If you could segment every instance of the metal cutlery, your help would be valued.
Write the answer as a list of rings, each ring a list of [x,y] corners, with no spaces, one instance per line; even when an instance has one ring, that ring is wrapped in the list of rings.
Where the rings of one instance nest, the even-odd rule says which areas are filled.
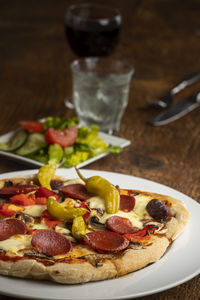
[[[173,87],[166,95],[157,100],[155,99],[148,99],[147,102],[152,105],[157,107],[166,108],[171,106],[173,102],[173,96],[175,95],[187,87],[191,85],[200,80],[200,71],[198,71],[196,72],[191,74],[184,79]]]
[[[162,112],[152,119],[150,120],[149,121],[150,124],[156,126],[165,125],[169,123],[178,119],[199,106],[200,106],[200,92],[197,93],[187,98],[180,101],[176,104],[170,107],[169,109]]]

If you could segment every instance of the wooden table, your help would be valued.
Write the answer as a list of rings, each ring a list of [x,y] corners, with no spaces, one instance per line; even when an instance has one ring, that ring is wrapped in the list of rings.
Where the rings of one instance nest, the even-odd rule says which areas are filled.
[[[123,27],[120,43],[112,58],[127,59],[135,68],[135,74],[132,81],[128,107],[124,115],[118,135],[131,140],[131,146],[127,147],[119,156],[110,155],[88,166],[91,169],[119,172],[126,174],[138,176],[162,183],[180,191],[200,202],[199,186],[200,178],[200,107],[182,118],[166,126],[152,127],[146,122],[160,111],[149,107],[146,100],[150,98],[158,98],[164,94],[178,81],[186,75],[200,69],[200,2],[196,0],[187,1],[169,0],[150,0],[146,1],[120,0],[101,0],[100,3],[107,3],[120,9],[123,16]],[[64,98],[71,95],[71,75],[69,64],[75,58],[65,40],[63,24],[63,20],[66,9],[70,4],[82,1],[62,0],[57,1],[51,0],[30,1],[0,0],[0,31],[1,35],[0,44],[0,109],[1,113],[0,124],[0,135],[16,128],[18,121],[25,119],[36,119],[50,115],[64,117],[74,115],[74,112],[66,109],[63,103]],[[158,300],[175,299],[200,299],[200,275],[185,283],[172,289],[141,299],[154,299]],[[0,157],[0,173],[12,171],[29,169],[33,167]],[[180,95],[182,97],[200,89],[200,84],[196,84],[193,88]],[[1,300],[15,298],[0,296]],[[86,2],[99,2],[90,0]]]

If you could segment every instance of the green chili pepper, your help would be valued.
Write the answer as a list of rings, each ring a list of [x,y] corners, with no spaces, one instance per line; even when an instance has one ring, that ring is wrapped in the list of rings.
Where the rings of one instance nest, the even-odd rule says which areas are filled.
[[[93,176],[87,179],[83,177],[78,169],[76,167],[76,170],[80,178],[85,182],[87,191],[92,194],[98,195],[99,196],[105,200],[106,213],[111,214],[115,213],[119,210],[120,200],[120,195],[118,189],[105,179],[99,176]]]
[[[88,211],[84,208],[76,208],[68,206],[64,203],[65,202],[61,203],[57,202],[55,198],[52,196],[50,196],[47,200],[47,209],[51,216],[57,219],[73,219],[76,217],[78,217],[83,215]]]
[[[50,190],[51,190],[51,188],[50,184],[51,180],[55,174],[56,168],[56,166],[50,165],[47,164],[47,165],[42,166],[39,170],[39,171],[37,175],[39,181],[42,187],[44,187]]]
[[[73,219],[72,230],[72,235],[77,239],[79,239],[83,237],[86,233],[86,226],[84,220],[82,216],[78,216]]]

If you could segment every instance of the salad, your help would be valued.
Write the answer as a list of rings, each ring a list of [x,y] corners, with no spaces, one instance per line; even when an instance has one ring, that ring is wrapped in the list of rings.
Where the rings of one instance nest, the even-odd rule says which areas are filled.
[[[19,122],[21,127],[11,138],[7,143],[0,143],[0,150],[13,153],[22,156],[38,161],[44,164],[60,165],[67,168],[75,166],[85,161],[102,153],[108,153],[119,154],[122,150],[122,148],[117,146],[107,144],[103,139],[99,138],[99,128],[96,124],[89,127],[84,126],[80,127],[78,126],[79,120],[75,117],[62,119],[58,117],[47,117],[44,122],[36,121],[23,121]]]

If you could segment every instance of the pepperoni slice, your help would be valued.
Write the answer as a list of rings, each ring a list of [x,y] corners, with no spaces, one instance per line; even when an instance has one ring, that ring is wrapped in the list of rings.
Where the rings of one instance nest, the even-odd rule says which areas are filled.
[[[107,228],[115,232],[120,234],[133,233],[137,230],[139,229],[135,227],[134,228],[131,222],[128,218],[124,218],[119,216],[112,216],[106,220],[106,224]]]
[[[5,240],[14,235],[19,234],[25,234],[27,231],[26,225],[20,220],[14,219],[3,219],[5,220],[0,220],[0,241],[1,241]]]
[[[74,199],[78,199],[79,200],[84,201],[92,197],[92,195],[87,192],[85,185],[81,184],[71,184],[63,187],[61,191],[66,195]]]
[[[72,249],[72,245],[70,241],[65,237],[61,234],[51,230],[40,230],[34,234],[31,242],[32,244],[38,251],[51,256],[70,253]]]
[[[120,210],[125,211],[123,212],[128,212],[132,211],[135,205],[135,198],[133,196],[129,195],[120,195]]]
[[[123,250],[128,247],[129,243],[129,241],[124,237],[116,233],[107,231],[94,231],[86,234],[86,236],[84,238],[84,242],[92,248],[101,252],[117,252]]]
[[[10,186],[4,187],[1,189],[0,190],[0,196],[3,197],[9,197],[13,196],[17,194],[22,194],[22,193],[26,194],[33,191],[37,190],[39,187],[35,185],[28,184],[26,185]]]

